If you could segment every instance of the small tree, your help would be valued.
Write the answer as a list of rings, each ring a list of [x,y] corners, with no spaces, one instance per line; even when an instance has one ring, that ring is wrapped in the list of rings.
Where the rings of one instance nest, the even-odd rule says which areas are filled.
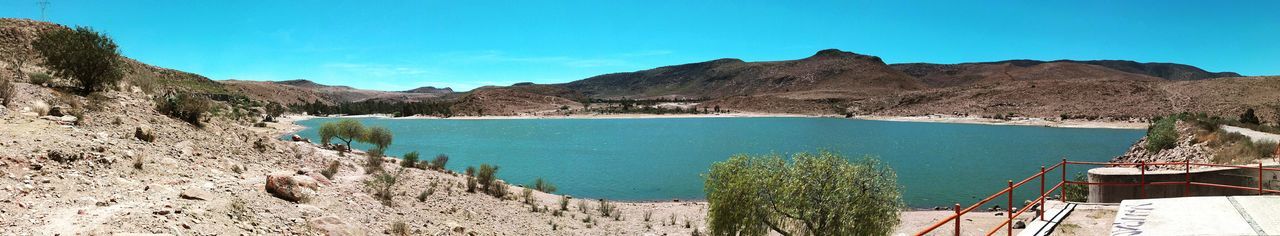
[[[708,203],[709,232],[713,235],[765,235],[772,231],[782,235],[887,235],[900,223],[898,212],[903,206],[894,171],[873,157],[860,158],[851,161],[842,156],[822,150],[817,154],[801,153],[793,155],[790,163],[778,155],[758,156],[736,155],[725,161],[713,164],[706,178],[705,187]]]
[[[363,132],[364,136],[360,136],[360,141],[372,144],[377,148],[375,149],[386,151],[386,149],[392,142],[392,134],[390,130],[384,127],[370,127]]]
[[[267,115],[264,121],[274,121],[284,113],[286,109],[285,107],[278,103],[270,102],[264,107]]]
[[[1255,113],[1254,109],[1250,108],[1240,115],[1239,122],[1246,124],[1258,125],[1260,122],[1259,118],[1255,115]]]
[[[345,143],[347,151],[351,151],[351,143],[365,136],[365,129],[361,123],[353,119],[341,119],[335,124],[334,131],[334,137]]]
[[[32,43],[33,47],[45,58],[43,65],[59,77],[70,78],[78,88],[80,93],[86,95],[92,92],[104,90],[121,79],[123,75],[119,68],[119,53],[116,44],[106,35],[95,31],[87,27],[80,26],[73,29],[60,28],[40,32],[37,40]]]

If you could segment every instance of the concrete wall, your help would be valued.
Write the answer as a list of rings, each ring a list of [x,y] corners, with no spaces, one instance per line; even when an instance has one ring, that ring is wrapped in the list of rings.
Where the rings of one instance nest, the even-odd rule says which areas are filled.
[[[1193,169],[1190,174],[1191,182],[1197,182],[1249,187],[1254,189],[1258,184],[1258,169],[1217,168],[1206,168],[1204,169]],[[1219,196],[1242,195],[1256,195],[1258,190],[1243,190],[1204,186],[1191,186],[1187,189],[1187,195],[1184,195],[1184,185],[1180,184],[1173,185],[1147,185],[1145,198],[1161,198],[1191,196]],[[1141,186],[1111,186],[1089,185],[1088,203],[1117,203],[1123,200],[1141,198]],[[1088,182],[1129,183],[1140,183],[1142,176],[1139,169],[1123,167],[1105,167],[1088,170]],[[1145,177],[1146,183],[1157,182],[1185,182],[1187,177],[1184,170],[1162,170],[1158,171],[1147,171]],[[1276,171],[1263,171],[1263,183],[1265,189],[1280,189],[1280,177]],[[1267,167],[1275,167],[1274,164]]]

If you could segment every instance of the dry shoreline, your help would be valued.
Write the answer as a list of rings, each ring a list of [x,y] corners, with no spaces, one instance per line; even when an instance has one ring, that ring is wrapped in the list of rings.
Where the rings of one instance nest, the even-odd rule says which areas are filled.
[[[1068,120],[1064,121],[1059,121],[1041,118],[1025,118],[1014,120],[1004,120],[976,117],[949,116],[943,115],[915,116],[886,116],[870,115],[868,116],[855,116],[849,119],[903,122],[914,122],[997,125],[1038,126],[1046,127],[1067,128],[1131,129],[1146,129],[1148,124],[1144,122]],[[481,116],[439,117],[427,116],[393,117],[389,115],[365,115],[337,116],[343,118],[376,118],[409,120],[418,119],[484,120],[539,119],[662,119],[685,118],[763,118],[774,117],[797,118],[844,118],[836,115],[817,115],[774,113],[727,113],[723,114],[673,114],[669,115],[647,114],[568,115],[564,116]],[[291,115],[288,117],[302,117],[289,120],[290,122],[320,117],[316,116]]]

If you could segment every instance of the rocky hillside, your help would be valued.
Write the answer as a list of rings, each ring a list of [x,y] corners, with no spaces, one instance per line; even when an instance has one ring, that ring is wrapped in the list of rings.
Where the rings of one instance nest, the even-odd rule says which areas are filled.
[[[1194,66],[1170,63],[1141,63],[1132,61],[1114,60],[1079,61],[1067,60],[1047,61],[1025,60],[1012,60],[1008,61],[950,64],[912,63],[892,64],[891,67],[918,78],[933,87],[946,87],[988,82],[999,82],[1025,80],[1086,79],[1165,80],[1181,81],[1186,80],[1197,80],[1230,77],[1240,77],[1241,75],[1231,72],[1209,72]]]
[[[288,105],[309,102],[319,101],[326,104],[333,104],[347,102],[356,102],[370,100],[397,101],[420,101],[444,97],[453,93],[451,89],[417,89],[403,92],[391,91],[382,91],[358,89],[346,86],[332,86],[319,84],[308,80],[293,80],[273,82],[226,80],[221,82],[231,89],[249,96],[258,100],[270,101]]]
[[[767,95],[808,99],[818,99],[832,97],[856,97],[873,96],[924,88],[923,84],[908,75],[890,68],[877,57],[830,49],[821,51],[810,57],[798,60],[765,62],[746,62],[736,59],[722,59],[704,62],[664,67],[634,72],[601,75],[560,85],[594,98],[629,98],[638,99],[664,97],[685,98],[716,98],[746,95]]]

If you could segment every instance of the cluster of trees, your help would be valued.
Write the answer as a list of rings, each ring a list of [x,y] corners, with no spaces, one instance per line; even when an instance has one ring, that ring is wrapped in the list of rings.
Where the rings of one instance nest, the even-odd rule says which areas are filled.
[[[378,114],[391,114],[397,117],[419,115],[450,117],[453,113],[450,108],[454,103],[453,101],[440,101],[402,102],[368,101],[354,102],[331,105],[316,101],[292,105],[288,108],[295,112],[304,112],[314,115],[329,115],[336,114],[355,115]]]
[[[709,230],[712,235],[767,235],[773,232],[783,235],[888,235],[899,222],[898,213],[903,206],[895,172],[875,158],[867,157],[850,160],[840,155],[824,151],[815,154],[801,153],[793,155],[790,162],[778,155],[757,156],[737,155],[725,161],[713,164],[706,177],[705,188],[709,205],[708,214]]]

